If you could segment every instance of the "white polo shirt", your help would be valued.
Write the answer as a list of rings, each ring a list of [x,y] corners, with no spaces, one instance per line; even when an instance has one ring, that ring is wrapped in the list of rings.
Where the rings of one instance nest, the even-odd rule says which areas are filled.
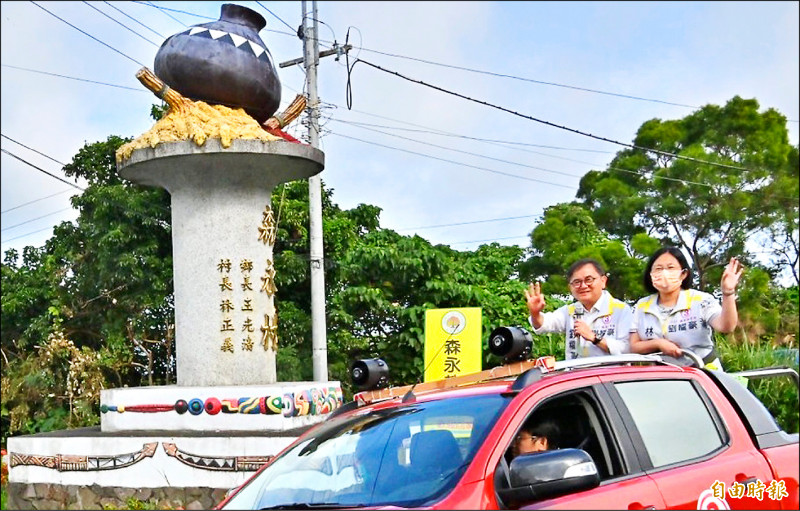
[[[590,325],[597,338],[605,340],[609,349],[608,353],[589,341],[581,338],[576,338],[574,323],[575,307],[578,302],[563,306],[554,311],[543,313],[543,322],[541,328],[532,328],[535,334],[564,332],[566,337],[565,341],[565,356],[567,360],[580,357],[610,355],[617,355],[629,352],[629,332],[632,327],[632,311],[630,306],[610,295],[605,289],[592,308],[584,313],[581,319]],[[529,315],[529,323],[533,326],[533,320]]]
[[[654,294],[641,299],[634,305],[632,332],[637,332],[641,340],[648,340],[658,338],[664,338],[673,342],[681,348],[689,349],[701,358],[705,358],[713,349],[713,330],[709,324],[722,310],[721,305],[713,295],[693,289],[681,290],[676,306],[670,310],[664,311],[658,304],[658,294]]]

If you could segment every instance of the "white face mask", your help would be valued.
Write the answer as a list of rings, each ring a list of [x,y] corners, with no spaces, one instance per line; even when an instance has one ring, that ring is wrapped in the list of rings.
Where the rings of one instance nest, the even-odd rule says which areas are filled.
[[[673,292],[680,289],[683,278],[683,270],[664,270],[655,275],[651,274],[652,285],[660,292],[666,293]]]

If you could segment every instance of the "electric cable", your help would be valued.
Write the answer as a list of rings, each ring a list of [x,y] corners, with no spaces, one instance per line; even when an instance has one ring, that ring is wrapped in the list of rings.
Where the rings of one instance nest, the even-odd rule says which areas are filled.
[[[481,223],[490,223],[494,222],[528,218],[532,218],[541,217],[541,215],[523,215],[519,216],[489,219],[470,221],[454,223],[423,226],[400,228],[394,230],[398,231],[428,229],[457,226],[466,225],[471,225]]]
[[[161,34],[147,25],[141,22],[135,18],[129,15],[112,4],[106,0],[103,2],[108,5],[133,21],[144,27],[163,39],[166,37]]]
[[[28,146],[0,132],[0,137],[4,138],[31,151],[36,153],[47,158],[56,163],[62,166],[67,165],[61,162],[42,152]]]
[[[337,121],[355,125],[411,132],[415,133],[430,134],[483,142],[499,145],[504,147],[513,146],[536,147],[552,149],[610,154],[614,154],[613,151],[596,150],[592,149],[571,148],[528,143],[497,139],[490,139],[470,136],[432,129],[415,129],[384,125],[379,125],[354,121],[349,121],[338,120]],[[531,153],[554,157],[556,156],[535,151],[526,151]],[[408,123],[412,125],[419,126],[414,124]],[[352,111],[358,112],[356,109]]]
[[[30,72],[53,76],[59,77],[67,79],[92,83],[102,85],[119,88],[141,92],[150,92],[141,88],[137,88],[114,84],[81,78],[43,71],[17,66],[6,64],[2,64],[2,67],[7,67]]]
[[[362,62],[367,65],[381,71],[398,77],[411,82],[421,85],[473,102],[509,113],[513,115],[546,125],[584,136],[626,147],[660,155],[693,162],[737,170],[756,170],[743,167],[724,164],[676,154],[636,145],[622,142],[588,133],[517,112],[513,110],[481,100],[476,99],[447,89],[418,80],[413,79],[395,71],[388,70],[382,67],[362,59],[358,59],[353,63],[348,74],[348,84],[353,69],[357,63]]]
[[[85,189],[77,185],[55,175],[27,161],[21,157],[4,149],[0,149],[4,153],[5,153],[26,164],[47,175],[81,191],[85,191]]]
[[[11,238],[2,240],[2,244],[6,244],[10,242],[15,240],[24,238],[43,231],[50,229],[51,229],[55,226],[50,226],[45,228],[44,228]]]
[[[114,18],[91,4],[85,0],[83,0],[83,3],[95,10],[104,16],[118,24],[147,42],[159,48],[159,44],[152,41],[148,39],[134,30]]]
[[[526,164],[479,154],[454,148],[450,148],[443,146],[399,135],[389,133],[376,129],[357,126],[358,127],[386,135],[441,149],[457,152],[463,154],[477,157],[508,164],[515,165],[540,171],[562,175],[567,177],[578,178],[582,177],[581,175],[577,175],[530,165]],[[347,121],[344,121],[333,119],[333,121],[347,123]]]
[[[214,20],[214,18],[175,9],[158,6],[152,2],[141,2],[137,1],[136,3],[140,3],[151,6],[157,8],[161,12],[173,20],[185,27],[188,27],[188,25],[170,14],[166,11],[178,12],[190,15],[199,17],[205,19]]]
[[[528,181],[536,182],[553,186],[561,187],[571,189],[576,187],[567,185],[545,181],[525,176],[505,172],[455,161],[409,150],[365,140],[355,137],[334,132],[332,132],[333,135],[354,140],[365,143],[395,150],[444,162],[505,176]]]
[[[0,214],[4,214],[28,205],[60,195],[69,191],[71,191],[67,189],[61,191],[33,200],[27,202],[10,208],[5,210],[0,211]]]
[[[32,3],[41,9],[68,25],[94,40],[100,43],[142,67],[146,67],[142,63],[110,45],[96,38],[90,34],[72,24],[35,2],[31,0],[31,4]]]
[[[295,30],[294,28],[277,15],[271,10],[265,6],[259,1],[256,1],[256,5],[257,4],[268,12],[274,17],[286,26],[291,30]]]
[[[661,100],[605,91],[583,87],[569,85],[552,82],[521,77],[513,75],[469,68],[455,65],[441,63],[419,58],[400,55],[364,48],[360,48],[367,52],[424,63],[426,64],[454,69],[497,77],[506,78],[527,82],[552,86],[593,93],[619,97],[623,98],[689,108],[697,109],[700,107],[684,104]]]
[[[24,225],[37,220],[63,212],[69,210],[73,209],[72,207],[68,207],[60,210],[49,213],[32,219],[27,220],[17,224],[0,229],[0,232],[4,232],[11,229]]]
[[[622,170],[633,173],[640,174],[634,171],[628,171],[624,169],[620,169],[618,170]],[[713,164],[713,162],[708,162],[700,160],[700,163],[709,163]],[[131,87],[131,90],[138,90],[141,92],[146,92],[139,89],[132,89]],[[700,184],[702,185],[709,186],[702,183],[693,183],[696,184]],[[741,169],[741,167],[730,167],[732,168]],[[642,149],[646,150],[651,151],[650,149],[644,148]],[[113,86],[115,85],[109,84],[103,84],[105,85],[109,85]],[[159,7],[152,4],[151,4],[152,6],[157,7]],[[407,139],[412,141],[415,139]],[[498,141],[499,143],[503,143],[502,141]],[[102,82],[95,82],[98,83],[102,84]],[[14,66],[7,66],[10,67],[16,67]],[[63,76],[61,75],[54,75],[57,76]],[[339,121],[342,122],[348,122],[346,121]],[[393,136],[390,134],[386,134],[391,136]],[[178,11],[181,12],[186,12],[184,11]],[[49,73],[43,73],[46,74],[51,74]],[[137,2],[140,3],[144,3],[142,2]],[[21,69],[25,69],[23,68],[18,68]],[[600,139],[603,140],[607,140],[605,139]],[[619,144],[624,145],[626,144],[621,144],[621,143]],[[12,153],[7,153],[9,154],[12,155],[11,154]],[[421,154],[419,153],[414,153],[417,154]],[[572,160],[575,161],[579,161],[577,160]],[[489,170],[487,169],[482,169],[485,170]],[[192,13],[188,13],[186,14],[190,14]],[[76,27],[72,26],[75,28],[78,28]],[[71,77],[67,77],[65,78],[69,78]],[[126,88],[128,87],[124,87],[122,88]],[[353,138],[355,137],[351,137],[349,138]],[[385,146],[383,147],[387,147],[389,146]],[[436,147],[440,147],[442,146],[438,146]],[[675,155],[673,156],[677,156],[679,155]],[[458,162],[454,162],[452,163],[456,163]],[[102,41],[98,41],[101,42],[102,44]],[[4,66],[6,66],[5,63]],[[32,70],[31,70],[29,71],[34,71]],[[642,99],[640,98],[639,98],[637,99]],[[333,120],[338,120],[336,119],[335,119]],[[400,138],[405,138],[403,137],[402,137]],[[360,140],[358,139],[357,139],[355,140]],[[616,142],[614,143],[619,143],[617,142]],[[13,155],[12,156],[16,156],[15,157],[17,156]],[[421,156],[426,156],[424,155],[423,155]],[[476,156],[481,156],[479,155],[478,155]],[[745,170],[750,170],[748,169],[747,169]],[[41,7],[40,5],[39,7]],[[197,16],[199,16],[198,14]],[[212,17],[211,19],[213,19]],[[78,30],[80,30],[79,28]],[[379,51],[378,53],[380,53]],[[34,72],[36,72],[35,70]],[[88,81],[87,79],[86,81]],[[427,85],[426,83],[425,85]],[[469,99],[471,99],[470,97]],[[336,134],[335,132],[334,134]],[[380,145],[379,143],[378,145]],[[445,149],[447,149],[446,147]],[[5,152],[7,152],[6,150]],[[667,154],[669,154],[668,152]],[[54,175],[53,177],[55,177]],[[260,3],[259,4],[260,6]],[[38,4],[37,5],[38,7]]]
[[[455,242],[451,242],[447,245],[460,244],[475,243],[490,242],[494,242],[499,240],[518,239],[530,239],[529,236],[511,236],[509,237],[504,237],[488,239],[480,240],[463,241]]]

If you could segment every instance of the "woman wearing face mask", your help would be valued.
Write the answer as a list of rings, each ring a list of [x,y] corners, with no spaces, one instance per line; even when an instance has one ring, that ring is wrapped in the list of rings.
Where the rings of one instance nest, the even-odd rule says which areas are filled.
[[[649,260],[644,275],[644,287],[653,294],[639,300],[634,308],[630,339],[630,348],[633,353],[644,353],[660,352],[673,357],[680,357],[683,349],[689,349],[701,358],[708,368],[723,370],[714,347],[713,331],[725,333],[733,331],[738,321],[735,290],[744,268],[736,258],[731,258],[722,275],[721,284],[722,304],[709,294],[691,288],[692,272],[682,252],[677,247],[663,247],[654,253]]]

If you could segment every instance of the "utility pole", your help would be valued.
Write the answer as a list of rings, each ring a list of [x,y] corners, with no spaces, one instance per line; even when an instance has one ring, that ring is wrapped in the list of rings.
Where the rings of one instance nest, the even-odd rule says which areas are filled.
[[[310,224],[309,229],[310,251],[311,301],[312,337],[312,360],[314,381],[328,381],[324,267],[321,177],[317,174],[309,178],[309,212]],[[308,92],[307,110],[308,116],[308,134],[310,146],[319,149],[319,103],[317,89],[317,69],[319,58],[336,54],[336,60],[353,47],[348,44],[341,46],[334,42],[333,50],[319,51],[317,5],[316,0],[311,0],[312,10],[310,16],[307,9],[307,2],[302,0],[302,23],[303,57],[280,63],[281,68],[303,63],[306,71],[306,88]]]
[[[328,381],[325,290],[322,216],[321,177],[317,174],[309,178],[310,259],[312,340],[313,381]],[[317,92],[317,70],[319,59],[317,4],[316,0],[312,0],[311,20],[308,19],[307,2],[302,0],[302,16],[304,52],[304,61],[306,72],[306,83],[309,96],[308,103],[308,118],[309,142],[312,147],[319,148],[319,102]]]

